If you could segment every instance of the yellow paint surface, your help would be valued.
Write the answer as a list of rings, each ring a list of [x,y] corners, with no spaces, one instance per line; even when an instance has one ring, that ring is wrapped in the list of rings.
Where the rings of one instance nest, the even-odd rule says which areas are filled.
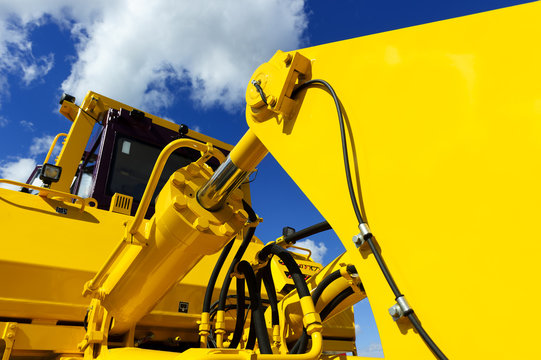
[[[539,272],[538,259],[541,248],[538,231],[541,197],[540,179],[541,135],[541,48],[538,43],[541,36],[541,3],[533,3],[300,50],[312,62],[312,79],[320,78],[329,82],[337,92],[347,115],[350,154],[357,192],[361,191],[370,225],[392,274],[427,331],[450,359],[531,357],[537,350],[538,321],[532,308],[540,294],[536,285]],[[330,95],[320,88],[310,88],[306,92],[297,118],[278,124],[274,119],[258,123],[248,120],[250,127],[332,226],[354,258],[372,304],[386,359],[429,359],[433,357],[418,335],[404,323],[395,323],[387,312],[394,303],[394,297],[369,251],[358,251],[350,239],[359,232],[347,190],[336,111]]]

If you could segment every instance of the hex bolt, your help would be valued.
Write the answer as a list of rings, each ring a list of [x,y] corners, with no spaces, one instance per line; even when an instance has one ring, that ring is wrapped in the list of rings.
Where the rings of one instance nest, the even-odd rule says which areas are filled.
[[[186,180],[184,175],[183,174],[179,172],[175,172],[172,180],[173,184],[178,187],[184,184]]]
[[[402,310],[398,304],[394,304],[393,306],[388,309],[389,313],[395,321],[399,319],[403,314]]]
[[[271,95],[267,98],[268,105],[272,107],[274,107],[276,105],[277,101],[275,97]]]
[[[199,166],[194,163],[192,163],[187,166],[187,168],[188,172],[192,175],[197,175],[199,172]]]
[[[173,205],[176,210],[179,211],[187,207],[187,203],[185,197],[181,195],[174,197],[174,201]]]
[[[209,226],[209,220],[203,217],[199,217],[194,221],[193,225],[197,230],[202,231],[208,230]]]
[[[224,224],[220,226],[219,230],[222,235],[227,236],[233,235],[234,231],[233,227],[229,224],[228,223],[224,223]]]

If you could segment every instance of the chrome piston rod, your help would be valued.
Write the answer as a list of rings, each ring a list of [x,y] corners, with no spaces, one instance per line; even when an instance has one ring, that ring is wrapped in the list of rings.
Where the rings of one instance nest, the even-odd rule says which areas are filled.
[[[243,183],[268,152],[265,146],[259,140],[251,130],[248,130],[233,149],[225,161],[219,167],[211,178],[197,193],[197,200],[201,206],[210,211],[217,211],[222,208],[229,195]]]
[[[250,173],[239,168],[235,165],[229,155],[225,162],[219,167],[211,178],[197,193],[197,199],[200,205],[210,211],[216,211],[222,208],[223,205],[230,194],[243,183]]]

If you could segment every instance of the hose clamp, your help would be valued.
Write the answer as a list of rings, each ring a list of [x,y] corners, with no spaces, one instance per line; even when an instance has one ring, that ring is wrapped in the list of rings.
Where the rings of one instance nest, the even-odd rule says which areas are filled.
[[[413,309],[412,309],[403,295],[400,296],[396,298],[397,303],[395,304],[390,308],[389,309],[389,313],[392,317],[394,321],[396,321],[402,317],[407,316],[413,313]]]
[[[367,223],[360,223],[359,226],[360,233],[354,236],[353,237],[353,241],[358,248],[362,246],[365,242],[367,240],[373,236],[371,231]]]

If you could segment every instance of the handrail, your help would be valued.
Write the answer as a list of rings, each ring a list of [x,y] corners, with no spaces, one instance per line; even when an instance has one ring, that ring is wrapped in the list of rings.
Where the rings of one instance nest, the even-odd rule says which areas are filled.
[[[215,157],[222,163],[225,159],[225,157],[221,151],[215,148],[209,143],[205,144],[191,139],[178,139],[167,145],[161,152],[155,164],[146,187],[133,221],[128,231],[129,234],[135,235],[146,213],[156,187],[166,162],[172,153],[179,148],[186,147],[193,148],[200,151],[202,154],[202,159],[206,153],[208,153]]]
[[[44,161],[44,165],[45,164],[49,161],[49,159],[52,154],[54,147],[55,147],[58,140],[61,136],[63,136],[67,137],[69,135],[65,133],[60,133],[56,135],[50,147],[46,157]]]
[[[33,185],[15,181],[6,179],[0,179],[0,183],[4,183],[8,184],[22,187],[40,191],[38,195],[41,197],[48,197],[49,194],[52,194],[54,196],[58,196],[63,198],[74,199],[76,200],[76,203],[79,202],[81,203],[81,211],[84,211],[85,203],[86,205],[85,199],[76,195],[55,190],[41,187]]]

